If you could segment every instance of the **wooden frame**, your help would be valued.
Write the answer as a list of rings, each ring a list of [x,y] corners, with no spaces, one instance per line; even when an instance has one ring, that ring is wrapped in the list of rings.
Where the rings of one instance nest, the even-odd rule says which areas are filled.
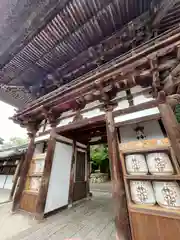
[[[132,237],[133,240],[143,240],[147,238],[147,233],[151,234],[149,231],[149,226],[148,221],[151,221],[151,215],[155,222],[156,217],[159,225],[157,226],[153,224],[154,228],[154,232],[158,232],[157,231],[158,226],[161,226],[161,232],[162,228],[163,221],[166,221],[171,227],[172,221],[178,225],[180,224],[180,210],[175,210],[164,208],[160,206],[154,206],[138,205],[132,202],[131,197],[129,183],[130,180],[151,181],[180,181],[180,167],[176,158],[173,149],[168,142],[164,145],[160,146],[156,145],[149,147],[144,148],[122,149],[120,142],[119,145],[120,157],[123,173],[125,187],[128,206],[128,210],[129,214]],[[171,159],[172,164],[175,171],[174,175],[167,176],[145,175],[130,175],[127,173],[125,161],[125,155],[138,153],[144,154],[150,152],[168,152]],[[146,218],[146,222],[143,222],[143,228],[136,229],[135,221],[139,220],[140,222],[142,217]],[[153,232],[153,239],[159,239],[159,235]],[[178,239],[178,236],[173,236],[172,240],[173,239]],[[169,239],[168,237],[163,239]]]

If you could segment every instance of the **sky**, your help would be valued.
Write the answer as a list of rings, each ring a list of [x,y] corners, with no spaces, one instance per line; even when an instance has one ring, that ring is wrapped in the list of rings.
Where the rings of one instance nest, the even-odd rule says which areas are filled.
[[[26,131],[23,127],[22,129],[18,124],[16,124],[11,120],[8,118],[13,116],[15,112],[15,108],[12,106],[5,103],[1,101],[0,102],[0,137],[4,139],[6,143],[11,137],[19,137],[26,138],[27,136]]]

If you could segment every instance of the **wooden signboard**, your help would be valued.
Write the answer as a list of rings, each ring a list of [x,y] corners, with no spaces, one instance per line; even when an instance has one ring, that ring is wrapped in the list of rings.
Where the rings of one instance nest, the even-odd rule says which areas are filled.
[[[144,140],[134,141],[126,143],[121,143],[120,146],[120,151],[126,152],[129,151],[138,150],[136,151],[141,150],[139,151],[143,150],[146,150],[152,148],[152,149],[155,148],[153,149],[160,148],[169,147],[170,145],[168,138],[164,138],[160,139],[156,139]]]
[[[179,240],[180,228],[180,168],[177,161],[168,139],[163,139],[142,140],[133,142],[119,144],[120,156],[122,167],[127,199],[129,216],[133,240],[151,240],[149,239],[157,240],[161,239],[168,240]],[[148,156],[153,154],[154,154],[153,160],[157,169],[156,172],[152,172],[148,160]],[[165,167],[167,158],[171,166],[172,173],[167,174],[162,172]],[[141,172],[139,167],[142,167],[141,162],[142,158],[145,163],[147,172]],[[128,159],[132,159],[130,166]],[[158,234],[161,233],[161,236]]]

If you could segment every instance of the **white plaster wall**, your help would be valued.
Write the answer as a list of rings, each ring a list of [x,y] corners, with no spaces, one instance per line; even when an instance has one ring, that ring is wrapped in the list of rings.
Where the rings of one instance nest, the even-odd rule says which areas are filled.
[[[118,116],[114,118],[115,123],[125,122],[129,120],[141,118],[140,117],[152,116],[160,113],[159,112],[159,111],[157,107],[148,109],[140,111],[139,111],[132,113]]]
[[[13,183],[13,175],[7,175],[6,177],[6,181],[4,187],[4,189],[12,189]]]
[[[39,154],[43,152],[44,142],[39,142],[41,143],[36,143],[36,145],[35,149],[34,154]]]
[[[150,92],[152,89],[151,87],[147,88],[144,88],[138,85],[136,86],[131,88],[131,92],[132,94],[135,93],[139,93],[145,90],[146,89],[147,90],[148,88]]]
[[[134,102],[134,105],[136,105],[150,101],[154,100],[153,99],[153,98],[149,96],[150,97],[146,97],[145,95],[140,95],[133,98]]]
[[[50,136],[50,134],[44,134],[46,135],[38,136],[35,138],[35,143],[37,143],[43,141],[48,140]]]
[[[54,155],[52,168],[49,185],[48,191],[45,208],[45,213],[47,213],[54,210],[67,205],[68,203],[69,188],[70,174],[71,163],[72,153],[73,150],[71,146],[67,144],[56,142],[55,152]]]
[[[74,116],[70,117],[68,117],[64,119],[61,120],[57,127],[68,125],[68,124],[73,122]]]
[[[68,110],[70,111],[63,112],[60,117],[64,117],[69,115],[69,114],[73,113],[73,110]]]
[[[94,101],[87,104],[86,105],[83,110],[85,110],[92,107],[96,106],[100,104],[100,101],[98,100],[96,101]]]
[[[118,101],[116,109],[115,107],[114,110],[112,111],[114,111],[122,109],[130,107],[129,106],[128,100],[120,100],[122,101]]]
[[[146,139],[155,139],[164,138],[164,136],[159,124],[159,122],[155,120],[153,120],[153,121],[141,123],[137,124],[140,126],[143,126],[144,128],[144,132],[146,136]],[[121,142],[126,143],[124,142],[134,141],[138,141],[136,137],[136,132],[133,130],[138,126],[135,124],[131,125],[125,126],[124,127],[120,127]]]
[[[5,183],[6,177],[6,175],[0,175],[0,188],[3,188]]]
[[[105,114],[105,112],[98,108],[82,113],[82,116],[85,118],[90,118],[98,116]]]
[[[121,91],[117,93],[116,98],[118,97],[119,98],[125,97],[126,95],[126,91]]]

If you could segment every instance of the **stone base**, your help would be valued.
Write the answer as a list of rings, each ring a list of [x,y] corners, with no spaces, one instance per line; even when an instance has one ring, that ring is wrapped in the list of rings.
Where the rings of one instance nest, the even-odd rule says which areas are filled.
[[[93,183],[103,183],[108,181],[109,180],[108,177],[108,173],[93,173],[92,175],[91,173],[90,182]]]

